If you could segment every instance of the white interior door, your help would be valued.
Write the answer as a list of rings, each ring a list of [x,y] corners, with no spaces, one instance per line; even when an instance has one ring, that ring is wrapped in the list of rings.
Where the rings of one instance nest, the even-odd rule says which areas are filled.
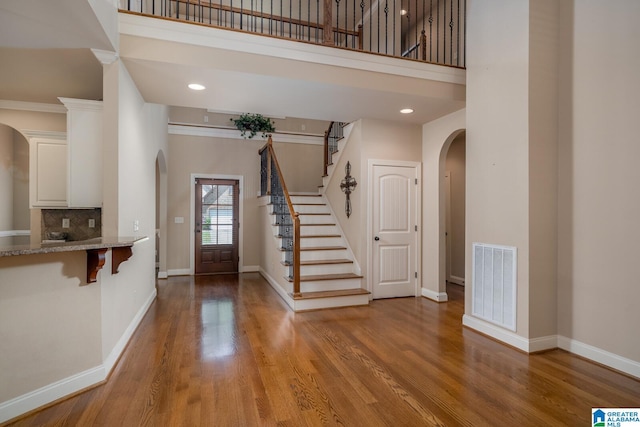
[[[394,166],[373,164],[372,169],[373,192],[372,221],[373,241],[372,256],[372,291],[373,299],[410,296],[415,296],[417,292],[417,257],[418,249],[417,214],[418,168],[414,166]]]

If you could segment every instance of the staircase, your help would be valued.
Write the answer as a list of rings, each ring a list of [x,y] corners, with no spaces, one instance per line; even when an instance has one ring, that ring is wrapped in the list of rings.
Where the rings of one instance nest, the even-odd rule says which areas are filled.
[[[300,261],[300,294],[288,294],[293,299],[294,311],[300,311],[344,306],[367,305],[369,300],[369,292],[362,288],[362,277],[359,273],[341,230],[334,219],[333,215],[323,196],[319,194],[290,194],[295,211],[300,215],[300,242],[301,248]],[[292,278],[288,277],[289,265],[282,256],[284,279],[292,283]],[[278,240],[278,247],[282,248],[281,237],[277,236],[278,228],[272,221],[273,232]]]

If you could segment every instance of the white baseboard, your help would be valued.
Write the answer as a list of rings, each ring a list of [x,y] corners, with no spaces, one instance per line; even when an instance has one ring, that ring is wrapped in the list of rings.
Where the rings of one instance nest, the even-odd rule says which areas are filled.
[[[241,267],[240,272],[242,273],[255,272],[259,272],[260,270],[260,266],[256,266],[245,266]]]
[[[11,419],[69,395],[89,387],[102,381],[106,378],[106,372],[103,365],[101,365],[76,374],[7,401],[0,403],[0,423],[7,421]]]
[[[528,353],[529,351],[529,340],[518,335],[512,332],[472,316],[465,314],[463,317],[463,325],[489,336]]]
[[[449,279],[449,282],[453,283],[458,285],[465,286],[465,279],[462,277],[451,275]]]
[[[157,278],[160,279],[167,279],[168,277],[168,273],[165,271],[158,271]]]
[[[119,358],[142,319],[157,296],[157,292],[155,286],[154,286],[147,300],[139,310],[134,317],[112,350],[103,362],[103,366],[107,375],[109,374],[117,362]]]
[[[572,353],[602,364],[635,377],[640,378],[640,362],[629,359],[584,343],[562,336],[558,336],[558,347]]]
[[[528,340],[529,344],[529,353],[544,351],[553,349],[558,348],[558,335],[552,335],[550,336],[541,337],[537,338],[533,338]]]
[[[441,292],[439,293],[425,288],[421,288],[421,294],[422,296],[437,302],[444,302],[448,301],[448,296],[446,292]]]
[[[296,309],[295,308],[294,301],[292,297],[280,286],[278,282],[269,275],[264,269],[260,268],[259,272],[271,286],[279,295],[292,310]]]
[[[181,276],[190,275],[192,274],[190,269],[188,268],[184,269],[168,269],[167,272],[168,276]]]
[[[5,402],[0,403],[0,423],[4,422],[23,414],[36,409],[77,392],[95,385],[105,380],[114,366],[156,296],[155,286],[148,299],[135,316],[106,359],[98,366],[63,379]]]

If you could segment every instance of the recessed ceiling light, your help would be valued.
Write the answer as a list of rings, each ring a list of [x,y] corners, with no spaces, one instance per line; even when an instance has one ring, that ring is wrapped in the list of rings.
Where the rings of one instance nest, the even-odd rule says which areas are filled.
[[[414,110],[410,108],[405,108],[400,110],[400,113],[405,114],[409,114],[414,112]]]
[[[205,88],[206,87],[200,84],[194,83],[192,83],[188,85],[189,88],[196,91],[204,90]]]

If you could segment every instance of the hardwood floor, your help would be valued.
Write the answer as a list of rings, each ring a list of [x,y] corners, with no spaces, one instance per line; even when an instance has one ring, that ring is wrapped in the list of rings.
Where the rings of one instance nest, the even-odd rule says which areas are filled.
[[[142,322],[107,383],[13,423],[18,426],[245,426],[261,425],[430,426],[591,426],[591,407],[640,407],[640,381],[620,374],[560,350],[529,356],[462,327],[463,289],[450,284],[450,303],[438,304],[423,298],[405,298],[373,301],[369,307],[347,308],[293,314],[259,274],[252,274],[170,278],[159,282],[157,299]]]

